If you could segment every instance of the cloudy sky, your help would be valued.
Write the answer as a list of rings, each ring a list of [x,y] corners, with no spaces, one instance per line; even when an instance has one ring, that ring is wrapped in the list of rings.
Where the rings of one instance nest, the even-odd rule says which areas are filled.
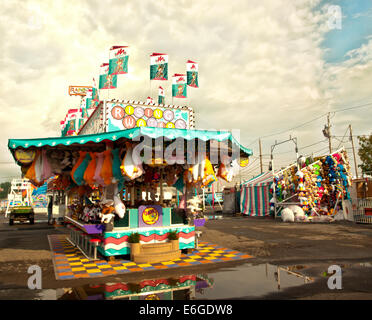
[[[80,98],[68,96],[68,85],[92,85],[92,77],[98,80],[99,64],[108,61],[109,48],[113,45],[130,45],[129,75],[119,77],[117,90],[110,90],[110,98],[145,100],[150,93],[156,99],[158,83],[149,84],[149,55],[153,52],[169,53],[169,73],[185,73],[185,61],[189,59],[199,62],[199,89],[190,89],[186,103],[194,108],[197,116],[197,129],[239,129],[242,144],[251,147],[255,153],[251,163],[244,173],[248,178],[259,171],[257,138],[262,137],[265,170],[269,160],[270,147],[275,142],[297,137],[301,154],[320,153],[327,152],[328,145],[322,134],[327,112],[331,112],[333,148],[340,146],[348,124],[352,124],[354,135],[371,133],[372,107],[372,0],[341,0],[337,1],[307,0],[255,0],[213,1],[171,0],[145,1],[123,0],[101,1],[96,0],[78,1],[22,1],[4,0],[1,7],[0,24],[0,182],[19,174],[20,170],[14,163],[6,146],[9,138],[30,138],[60,136],[59,124],[69,108],[78,106]],[[294,150],[290,142],[276,148],[275,160],[278,167],[294,160]],[[167,103],[171,103],[171,80],[165,86]],[[345,138],[345,147],[350,148],[350,142]],[[346,108],[366,106],[340,112]]]

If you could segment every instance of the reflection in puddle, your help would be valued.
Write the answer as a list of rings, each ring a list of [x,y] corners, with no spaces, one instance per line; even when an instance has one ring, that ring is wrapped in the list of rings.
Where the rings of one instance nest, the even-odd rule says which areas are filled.
[[[280,267],[268,264],[255,265],[249,264],[244,264],[237,267],[221,270],[207,274],[187,275],[177,277],[169,278],[145,280],[137,283],[131,282],[123,282],[99,284],[89,284],[78,287],[53,290],[43,290],[38,293],[38,299],[79,300],[111,300],[115,299],[136,300],[182,300],[205,299],[218,299],[249,298],[260,297],[273,292],[294,286],[299,286],[312,281],[313,279],[303,275],[297,271],[306,268],[305,266]]]
[[[110,300],[114,299],[137,300],[186,300],[195,299],[195,293],[205,289],[213,285],[213,280],[209,279],[207,275],[187,275],[181,277],[165,279],[145,280],[138,283],[127,283],[123,282],[81,286],[81,287],[65,289],[64,294],[57,299],[61,300]]]
[[[237,267],[209,274],[214,280],[214,286],[202,295],[196,294],[196,299],[223,299],[246,298],[258,298],[270,293],[276,292],[280,290],[295,286],[299,286],[314,280],[296,271],[306,268],[303,266],[281,267],[268,264],[253,265],[251,264],[244,264]]]

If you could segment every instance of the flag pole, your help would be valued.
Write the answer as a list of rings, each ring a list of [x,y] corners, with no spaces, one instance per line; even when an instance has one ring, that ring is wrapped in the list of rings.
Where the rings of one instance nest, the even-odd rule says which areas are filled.
[[[110,54],[111,48],[109,51],[108,67],[109,68],[110,64]],[[107,100],[109,100],[109,97],[110,87],[108,87],[108,96]],[[110,70],[111,69],[108,69],[108,75],[110,71]]]

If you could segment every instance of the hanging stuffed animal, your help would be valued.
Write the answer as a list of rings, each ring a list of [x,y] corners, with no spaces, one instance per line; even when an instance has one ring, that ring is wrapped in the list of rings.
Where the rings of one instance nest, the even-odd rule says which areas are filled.
[[[34,183],[38,186],[42,184],[42,155],[40,150],[37,151],[37,156],[35,159],[35,178]]]
[[[51,167],[46,154],[46,150],[42,150],[41,155],[42,153],[42,171],[41,180],[44,181],[48,179],[53,175]]]
[[[101,172],[104,160],[104,152],[102,152],[96,154],[96,167],[94,177],[95,184],[98,186],[105,186],[104,181],[101,175]]]
[[[92,152],[90,153],[89,154],[91,158],[91,159],[84,173],[83,179],[89,186],[93,187],[94,185],[94,178],[96,167],[96,154]]]
[[[205,174],[204,178],[202,182],[202,186],[204,187],[208,187],[214,182],[217,180],[215,174],[213,167],[211,163],[207,157],[205,160]]]
[[[113,177],[112,182],[114,183],[118,183],[118,187],[120,191],[123,188],[124,184],[124,178],[122,175],[120,168],[121,159],[120,158],[120,150],[118,149],[113,149],[112,152],[113,157],[112,164],[112,173]]]
[[[198,196],[194,196],[194,197],[188,200],[187,201],[187,208],[191,214],[195,215],[202,211],[201,207],[201,200]]]
[[[114,204],[112,200],[104,200],[102,204],[102,210],[100,214],[101,222],[107,224],[111,222],[115,215],[114,216],[115,209],[113,205]]]
[[[84,160],[87,153],[88,152],[80,151],[79,154],[79,158],[75,164],[71,171],[71,177],[73,181],[77,184],[74,177],[75,172],[79,167]]]
[[[112,176],[113,178],[112,171],[112,154],[111,150],[107,150],[103,152],[104,155],[104,159],[102,167],[100,174],[103,179],[106,186],[110,185],[112,182]]]
[[[133,149],[130,144],[127,144],[127,150],[121,165],[120,168],[122,172],[122,175],[127,177],[131,180],[135,179],[141,176],[144,172],[142,168],[141,160],[139,155],[136,151],[134,152],[133,153]]]
[[[77,185],[80,186],[84,184],[85,183],[84,178],[84,174],[92,158],[88,152],[82,152],[84,156],[83,161],[81,161],[79,166],[76,168],[72,177]]]
[[[125,205],[121,202],[120,198],[116,195],[114,197],[114,206],[116,214],[117,214],[121,219],[125,217],[124,216],[126,211],[126,209]]]

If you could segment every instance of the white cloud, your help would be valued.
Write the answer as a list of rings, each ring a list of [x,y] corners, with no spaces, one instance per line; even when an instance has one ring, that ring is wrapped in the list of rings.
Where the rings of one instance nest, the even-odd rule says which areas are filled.
[[[199,128],[240,128],[243,145],[261,136],[296,126],[330,110],[356,102],[372,100],[372,95],[368,86],[371,82],[371,43],[349,53],[349,59],[337,65],[327,65],[323,58],[325,51],[321,46],[327,27],[327,12],[324,8],[316,9],[320,1],[261,0],[220,2],[208,1],[97,1],[50,1],[4,2],[2,9],[4,13],[0,21],[1,38],[0,109],[2,151],[0,161],[12,161],[6,146],[8,138],[59,136],[59,123],[68,109],[78,104],[78,98],[67,96],[68,85],[90,85],[93,77],[98,81],[98,68],[101,63],[107,61],[109,46],[123,44],[131,46],[129,62],[130,75],[119,79],[119,89],[110,91],[110,97],[144,100],[150,94],[149,71],[149,55],[153,52],[164,52],[170,55],[170,73],[184,72],[187,58],[199,62],[200,89],[190,89],[188,103],[195,108]],[[297,135],[302,146],[323,139],[321,132],[324,123],[322,119],[305,127],[293,130],[292,134]],[[354,114],[353,122],[359,131],[365,133],[370,127],[366,115],[372,114],[367,110],[359,116]],[[290,132],[263,140],[264,152],[268,153],[272,141],[288,138]],[[334,120],[342,133],[348,120],[338,115]],[[161,84],[166,88],[167,102],[171,101],[170,81]],[[152,94],[155,98],[159,83],[152,83]],[[8,175],[4,166],[0,166],[0,177]],[[289,156],[282,156],[283,162],[291,160]]]

